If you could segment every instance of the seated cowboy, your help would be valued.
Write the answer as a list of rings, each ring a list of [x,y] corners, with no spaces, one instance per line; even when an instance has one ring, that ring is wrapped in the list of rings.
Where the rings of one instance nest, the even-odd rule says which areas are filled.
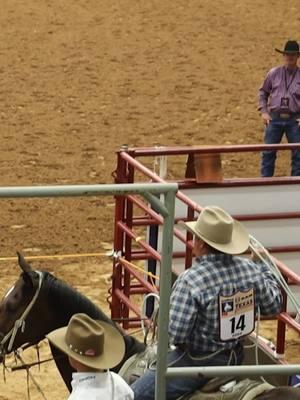
[[[68,400],[82,400],[86,399],[91,400],[112,400],[133,400],[133,392],[124,380],[118,375],[108,370],[115,366],[122,360],[125,350],[125,345],[123,337],[118,330],[108,323],[91,319],[87,314],[80,313],[72,316],[67,327],[60,328],[47,335],[48,340],[68,356],[70,365],[78,372],[72,374],[72,392]]]
[[[243,360],[243,351],[242,338],[253,331],[255,324],[255,318],[259,310],[262,315],[273,315],[280,312],[282,303],[281,291],[275,278],[266,265],[238,255],[243,253],[249,248],[249,235],[245,227],[220,208],[214,206],[210,206],[203,209],[197,221],[193,222],[183,223],[184,227],[194,234],[194,251],[195,259],[192,267],[181,274],[176,281],[173,288],[170,301],[170,312],[169,333],[170,341],[176,347],[168,353],[168,367],[240,365]],[[167,379],[166,399],[172,400],[201,388],[209,380],[204,377]],[[153,400],[155,391],[155,369],[149,370],[131,386],[134,392],[135,400]]]

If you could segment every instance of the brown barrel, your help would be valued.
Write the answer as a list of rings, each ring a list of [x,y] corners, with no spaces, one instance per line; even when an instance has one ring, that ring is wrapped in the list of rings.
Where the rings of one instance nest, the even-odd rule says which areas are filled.
[[[222,167],[221,157],[220,153],[201,153],[197,154],[191,154],[188,159],[187,166],[186,174],[186,178],[195,178],[197,183],[208,182],[219,182],[223,180]]]

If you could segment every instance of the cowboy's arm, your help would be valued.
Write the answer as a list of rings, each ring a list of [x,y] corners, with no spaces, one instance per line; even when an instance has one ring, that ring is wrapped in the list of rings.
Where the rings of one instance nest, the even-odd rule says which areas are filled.
[[[194,322],[197,311],[196,305],[189,286],[185,279],[181,279],[180,276],[175,283],[171,296],[170,303],[170,310],[169,333],[170,339],[173,344],[185,344],[191,332]]]
[[[259,90],[259,105],[258,110],[263,114],[268,114],[268,99],[272,89],[272,80],[271,73],[269,72],[262,85]]]
[[[258,295],[258,304],[260,308],[261,315],[276,315],[281,311],[282,307],[282,296],[280,287],[276,279],[270,270],[268,266],[263,263],[260,263],[261,272],[262,276],[261,277],[257,295]]]

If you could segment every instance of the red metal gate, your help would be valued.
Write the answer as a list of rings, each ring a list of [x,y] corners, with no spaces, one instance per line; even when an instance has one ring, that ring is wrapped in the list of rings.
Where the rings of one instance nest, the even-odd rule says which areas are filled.
[[[113,318],[121,323],[125,329],[139,326],[141,315],[140,306],[134,300],[134,296],[158,291],[159,278],[156,274],[156,267],[161,259],[157,246],[158,227],[162,224],[163,218],[141,198],[131,195],[116,196],[113,271],[112,287],[110,293],[111,313]],[[145,161],[154,157],[187,156],[194,154],[257,152],[268,149],[290,150],[296,146],[288,144],[284,145],[260,145],[195,147],[165,148],[140,148],[128,149],[125,145],[117,154],[117,167],[113,175],[116,183],[132,183],[139,179],[156,182],[165,182],[161,177],[138,159],[142,157]],[[180,189],[193,189],[198,190],[202,187],[212,186],[221,187],[234,187],[246,185],[261,186],[280,184],[285,185],[291,184],[300,186],[300,178],[283,177],[285,178],[255,178],[225,179],[215,184],[207,183],[197,183],[195,179],[183,179],[177,182]],[[276,350],[279,355],[284,354],[285,344],[285,333],[287,325],[300,333],[300,326],[286,310],[287,299],[285,294],[284,311],[278,317]],[[270,213],[234,215],[237,220],[245,221],[275,219],[279,220],[300,218],[300,212],[282,212],[274,214]],[[179,257],[185,259],[185,268],[190,267],[192,260],[192,238],[190,233],[183,234],[175,228],[174,236],[185,245],[185,251],[174,252],[174,259]],[[184,203],[187,208],[185,220],[193,220],[196,212],[201,212],[202,207],[179,190],[177,196],[178,201]],[[300,277],[281,262],[276,260],[278,266],[289,284],[300,285]],[[278,246],[268,249],[271,253],[282,252],[300,252],[300,245],[292,246]],[[148,265],[146,269],[137,266],[136,263],[142,260]],[[141,237],[141,229],[143,233],[147,232],[146,238]]]

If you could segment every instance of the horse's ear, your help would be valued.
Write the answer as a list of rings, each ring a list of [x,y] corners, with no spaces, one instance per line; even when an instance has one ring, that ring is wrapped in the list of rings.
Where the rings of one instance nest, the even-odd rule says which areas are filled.
[[[20,252],[17,252],[18,257],[18,261],[19,265],[24,272],[27,273],[31,272],[32,270],[32,268],[30,264],[28,263]]]

